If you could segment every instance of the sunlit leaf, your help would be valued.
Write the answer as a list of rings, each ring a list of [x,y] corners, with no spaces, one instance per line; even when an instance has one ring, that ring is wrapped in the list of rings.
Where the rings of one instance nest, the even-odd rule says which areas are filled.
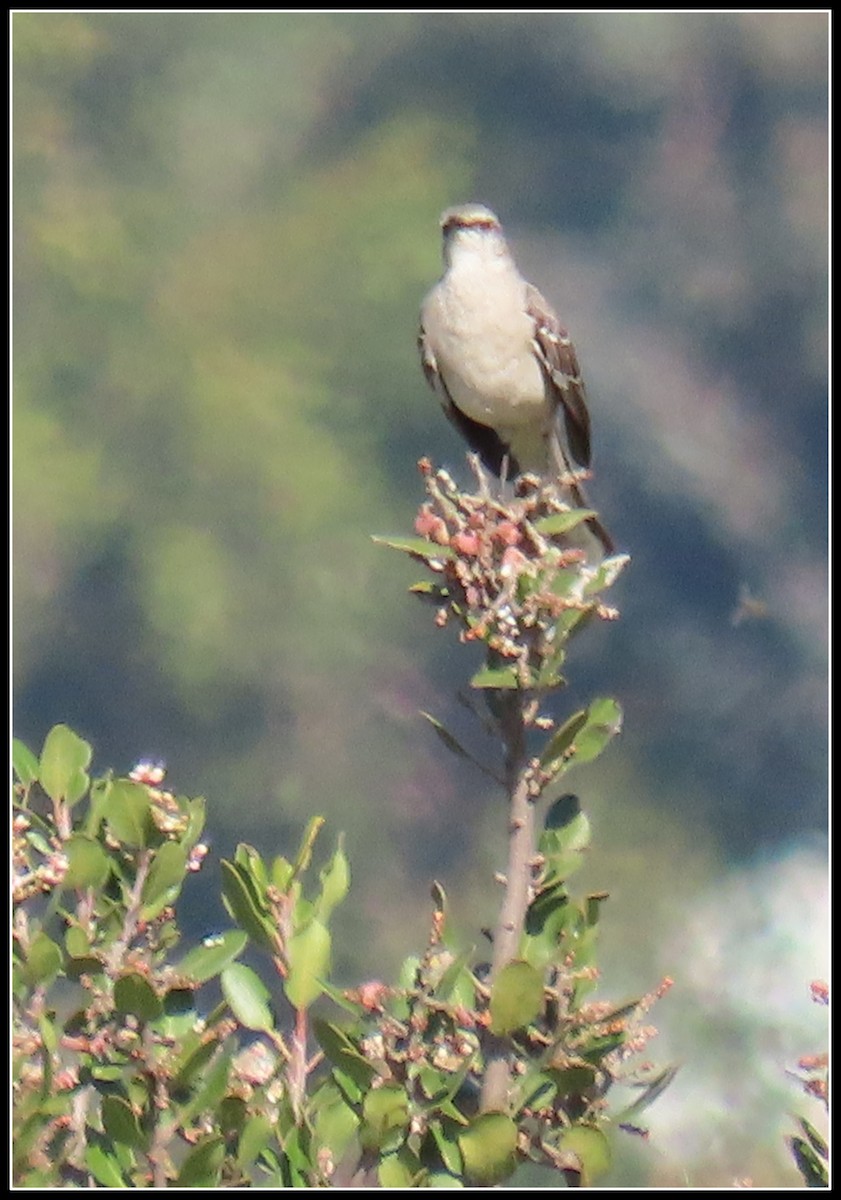
[[[255,898],[253,888],[248,885],[247,878],[243,869],[222,858],[220,864],[223,900],[231,916],[251,938],[264,948],[272,952],[275,948],[275,934],[269,914],[261,908]]]
[[[597,515],[595,510],[582,508],[551,514],[534,522],[534,528],[541,534],[547,537],[565,533],[576,527],[590,518]]]
[[[28,787],[38,779],[39,765],[38,757],[19,739],[15,738],[12,741],[12,766],[20,782],[24,787]]]
[[[84,1158],[86,1167],[100,1185],[104,1187],[123,1188],[128,1186],[113,1151],[106,1149],[100,1139],[86,1146]]]
[[[92,747],[65,725],[60,724],[53,727],[48,733],[42,750],[38,775],[42,787],[53,801],[63,800],[72,805],[86,793],[90,782],[87,772],[92,756]]]
[[[32,938],[26,951],[25,972],[27,981],[33,986],[46,984],[57,976],[62,967],[63,957],[61,948],[41,929]]]
[[[610,1146],[607,1138],[602,1131],[591,1126],[577,1125],[564,1131],[560,1139],[560,1147],[562,1151],[574,1154],[580,1164],[583,1186],[590,1186],[594,1180],[609,1169],[611,1162]]]
[[[175,968],[176,972],[200,983],[217,975],[241,954],[249,939],[243,930],[236,929],[217,935],[209,936],[190,950]]]
[[[313,918],[305,927],[290,938],[287,946],[288,974],[284,984],[284,990],[289,1001],[296,1009],[305,1009],[322,994],[321,978],[328,974],[331,954],[331,935],[320,920]]]
[[[359,1134],[361,1146],[369,1150],[388,1150],[396,1147],[402,1139],[404,1130],[408,1123],[409,1115],[408,1099],[403,1088],[397,1084],[386,1084],[367,1092],[363,1101],[362,1118]]]
[[[106,1095],[102,1102],[102,1120],[105,1131],[112,1140],[139,1149],[144,1149],[148,1142],[148,1138],[141,1128],[136,1114],[127,1100],[119,1095]]]
[[[386,538],[379,536],[373,536],[372,540],[376,543],[408,553],[413,557],[421,559],[425,561],[446,559],[454,556],[454,552],[450,546],[438,546],[420,537],[404,537]]]
[[[219,1182],[221,1169],[225,1154],[224,1138],[220,1135],[212,1135],[201,1142],[188,1153],[175,1182],[178,1187],[198,1187],[211,1188],[217,1186]]]
[[[147,788],[143,785],[127,779],[118,779],[109,783],[103,804],[102,812],[109,830],[114,838],[124,846],[132,848],[139,848],[146,845],[153,830],[153,823],[151,817],[151,799]]]
[[[526,1026],[538,1015],[543,1005],[543,979],[539,972],[526,961],[519,960],[505,964],[493,983],[490,1000],[491,1028],[494,1033],[504,1035]]]
[[[64,852],[68,860],[68,869],[63,880],[63,886],[70,888],[102,888],[110,873],[111,866],[109,857],[99,840],[80,833],[71,836],[64,844]]]
[[[260,978],[251,968],[239,963],[233,963],[224,969],[221,974],[222,992],[235,1015],[242,1025],[252,1030],[266,1032],[274,1029],[274,1020],[269,1006],[270,994]]]
[[[350,870],[348,860],[344,850],[344,839],[340,834],[337,848],[329,862],[320,872],[321,893],[317,903],[317,911],[320,920],[326,924],[332,911],[347,895],[350,885]]]
[[[468,1128],[459,1135],[458,1142],[464,1164],[465,1174],[469,1182],[487,1186],[498,1184],[510,1177],[516,1166],[517,1126],[510,1117],[500,1112],[487,1112],[480,1115],[473,1120]]]
[[[168,903],[173,898],[170,894],[172,890],[180,889],[186,875],[187,851],[182,844],[168,840],[156,852],[142,891],[143,915],[146,920],[158,914],[155,908],[156,903],[165,899]]]
[[[515,689],[520,687],[519,677],[515,667],[490,668],[486,667],[474,674],[470,681],[470,686],[477,689]]]
[[[145,1022],[156,1020],[163,1012],[163,1003],[146,977],[135,972],[120,976],[116,981],[114,987],[114,1000],[117,1011],[135,1016],[139,1020]]]

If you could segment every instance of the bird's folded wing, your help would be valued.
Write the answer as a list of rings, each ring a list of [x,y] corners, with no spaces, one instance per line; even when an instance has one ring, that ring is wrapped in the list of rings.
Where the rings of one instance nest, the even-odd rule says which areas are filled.
[[[528,314],[534,322],[534,346],[537,357],[556,393],[563,410],[568,444],[572,458],[582,467],[589,467],[591,459],[590,434],[590,420],[585,398],[585,392],[578,362],[570,337],[541,293],[529,283],[526,294]]]
[[[501,476],[504,470],[508,476],[519,474],[519,465],[511,453],[509,448],[492,427],[481,424],[464,414],[455,404],[450,394],[445,381],[439,370],[434,354],[421,324],[418,336],[418,345],[423,371],[428,383],[438,396],[446,416],[459,431],[472,450],[478,454],[484,466],[496,476]],[[507,455],[508,463],[504,462]]]

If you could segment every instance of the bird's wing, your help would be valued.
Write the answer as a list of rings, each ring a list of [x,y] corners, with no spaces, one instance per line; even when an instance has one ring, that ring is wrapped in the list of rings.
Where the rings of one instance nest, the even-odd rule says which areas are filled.
[[[526,300],[528,313],[534,323],[534,344],[536,356],[552,385],[563,411],[567,440],[572,458],[582,467],[589,467],[591,459],[590,432],[590,420],[585,398],[584,386],[576,354],[569,335],[544,297],[533,285],[527,284]]]
[[[427,381],[438,396],[446,416],[459,431],[472,450],[478,454],[484,466],[496,476],[500,476],[505,469],[507,475],[512,476],[519,473],[519,465],[513,457],[507,444],[503,442],[494,429],[480,423],[465,415],[454,403],[421,323],[418,336],[418,346],[423,370]],[[508,459],[507,468],[504,460]]]

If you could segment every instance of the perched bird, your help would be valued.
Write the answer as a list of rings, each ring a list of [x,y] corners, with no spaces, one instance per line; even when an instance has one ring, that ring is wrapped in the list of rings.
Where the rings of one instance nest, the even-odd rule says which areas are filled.
[[[573,464],[586,469],[591,462],[590,423],[583,382],[572,341],[542,294],[519,274],[496,215],[482,204],[471,204],[446,210],[441,218],[445,272],[422,303],[419,347],[425,376],[440,398],[445,413],[491,472],[511,477],[528,471],[553,482],[570,475]],[[613,542],[599,521],[592,517],[587,523],[608,554],[613,552]],[[579,484],[567,481],[566,489],[579,507],[587,506]]]

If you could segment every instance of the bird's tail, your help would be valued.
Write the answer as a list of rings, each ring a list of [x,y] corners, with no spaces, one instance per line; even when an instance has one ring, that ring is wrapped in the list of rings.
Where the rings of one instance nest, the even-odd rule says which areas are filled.
[[[557,483],[562,496],[571,498],[575,507],[588,509],[592,507],[581,484],[579,474],[574,471],[557,435],[551,438],[551,455],[557,474]],[[598,517],[594,515],[587,518],[585,524],[601,545],[606,555],[615,554],[615,545],[611,536]]]

